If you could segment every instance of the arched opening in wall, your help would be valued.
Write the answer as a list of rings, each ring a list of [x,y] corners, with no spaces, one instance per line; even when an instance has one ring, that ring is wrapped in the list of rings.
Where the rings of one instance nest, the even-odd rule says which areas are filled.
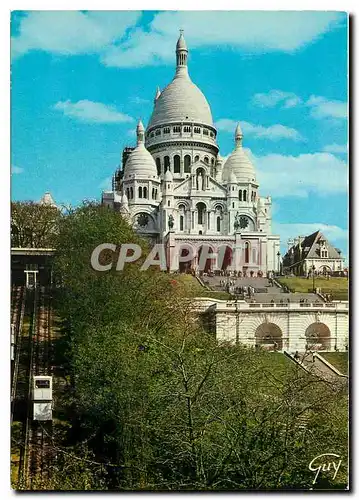
[[[182,215],[180,215],[180,226],[179,224],[180,228],[179,227],[180,231],[183,231],[184,229],[184,216]]]
[[[179,155],[175,155],[174,158],[174,173],[180,173],[180,157]]]
[[[220,269],[224,271],[230,266],[232,265],[233,259],[233,249],[227,245],[223,245],[218,248],[218,260],[217,264]]]
[[[331,335],[328,326],[320,322],[316,322],[309,325],[305,332],[306,339],[307,343],[306,348],[308,350],[330,350],[331,339]]]
[[[332,271],[330,267],[326,265],[324,265],[320,267],[318,271],[320,275],[321,274],[325,276],[329,274],[331,274]]]
[[[206,155],[204,158],[204,162],[207,164],[209,164],[209,159]]]
[[[247,201],[247,191],[245,190],[243,190],[243,201]]]
[[[160,158],[156,158],[157,174],[160,175],[161,173],[161,162]]]
[[[130,192],[129,188],[126,188],[126,195],[129,200],[130,198]]]
[[[155,190],[156,189],[152,188],[152,199],[155,199]]]
[[[178,207],[179,219],[179,229],[180,231],[184,231],[185,225],[185,214],[186,208],[184,204],[180,204]]]
[[[247,265],[249,263],[250,253],[250,246],[249,242],[245,242],[244,251],[244,261]]]
[[[260,346],[265,349],[270,351],[283,350],[283,335],[281,330],[278,325],[271,323],[263,323],[256,329],[255,336],[255,341],[256,345]]]
[[[196,154],[194,161],[197,162],[199,160],[199,156],[197,155]]]
[[[201,246],[198,250],[198,259],[199,271],[201,272],[207,273],[212,270],[213,266],[213,259],[210,258],[210,255],[213,254],[213,250],[210,246],[205,244]],[[203,252],[203,257],[202,255]]]
[[[215,161],[213,157],[211,159],[211,164],[212,168],[214,165],[214,161]]]
[[[200,202],[196,204],[197,214],[197,224],[202,225],[205,223],[206,207],[204,203]]]
[[[187,258],[190,252],[190,250],[189,249],[184,247],[185,248],[181,248],[179,253],[179,257],[181,257],[179,260],[179,272],[182,273],[190,273],[193,266],[193,260],[186,260],[186,256]],[[182,258],[186,261],[182,261],[181,259]]]
[[[142,189],[141,185],[138,189],[138,197],[141,198],[142,198]]]
[[[219,216],[217,216],[216,221],[216,228],[217,232],[221,232],[221,217]]]
[[[239,201],[242,201],[242,190],[239,190]]]
[[[191,169],[190,168],[191,163],[191,159],[190,155],[185,155],[184,158],[184,172],[186,173],[190,173]]]
[[[165,156],[164,159],[164,172],[165,172],[170,169],[170,158],[169,156]]]
[[[147,187],[144,187],[143,190],[143,198],[147,199]]]
[[[157,189],[155,189],[155,198],[157,201],[157,195],[158,193]]]
[[[130,187],[130,198],[133,199],[133,187]]]

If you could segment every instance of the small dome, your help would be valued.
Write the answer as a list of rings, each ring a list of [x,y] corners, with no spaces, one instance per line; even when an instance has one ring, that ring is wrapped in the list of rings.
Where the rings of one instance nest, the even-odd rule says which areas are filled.
[[[173,176],[170,170],[168,170],[170,169],[166,170],[164,177],[164,180],[168,182],[172,182],[173,180]]]
[[[129,180],[129,178],[135,175],[142,178],[158,178],[157,172],[157,168],[154,160],[152,156],[149,152],[144,145],[144,127],[141,121],[139,121],[136,131],[137,131],[137,146],[132,152],[129,156],[125,166],[124,180]]]
[[[223,181],[228,182],[231,171],[235,174],[238,182],[249,182],[256,181],[256,176],[255,169],[253,164],[245,152],[242,145],[242,132],[240,126],[238,125],[235,132],[235,139],[236,145],[234,150],[228,158],[224,165],[223,170]]]
[[[42,205],[46,205],[54,207],[56,207],[56,205],[54,201],[50,192],[46,192],[42,198],[41,199],[39,203]]]

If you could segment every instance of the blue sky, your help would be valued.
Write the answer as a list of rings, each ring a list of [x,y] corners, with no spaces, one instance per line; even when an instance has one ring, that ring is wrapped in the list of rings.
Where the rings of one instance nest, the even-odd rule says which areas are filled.
[[[244,134],[244,144],[256,165],[262,195],[271,195],[273,199],[273,230],[281,235],[283,251],[289,237],[321,230],[347,255],[348,222],[347,197],[348,174],[347,159],[347,22],[346,14],[335,12],[270,12],[256,11],[216,12],[60,11],[14,11],[12,15],[12,85],[11,106],[12,128],[12,198],[39,200],[45,191],[50,191],[56,202],[76,204],[86,198],[100,198],[101,190],[108,187],[110,178],[120,162],[123,146],[135,144],[134,130],[139,117],[146,124],[151,114],[156,87],[164,88],[173,78],[175,61],[174,51],[179,29],[183,27],[189,50],[189,69],[192,80],[200,87],[209,102],[217,129],[221,156],[227,156],[233,148],[233,136],[236,123],[240,121]]]

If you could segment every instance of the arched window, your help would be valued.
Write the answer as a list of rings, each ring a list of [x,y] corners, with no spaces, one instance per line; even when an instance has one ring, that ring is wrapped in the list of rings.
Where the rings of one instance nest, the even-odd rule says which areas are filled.
[[[174,126],[173,129],[173,133],[180,133],[181,129],[181,127],[179,126]]]
[[[217,218],[217,231],[220,232],[221,230],[221,219],[219,215]]]
[[[194,127],[194,133],[200,134],[201,130],[199,127]]]
[[[194,161],[197,162],[199,160],[199,156],[197,155],[196,154]]]
[[[211,161],[211,166],[214,166],[214,159],[212,156]]]
[[[208,137],[209,133],[207,128],[206,130],[204,127],[203,131],[203,135],[207,135]]]
[[[161,135],[161,129],[157,129],[155,132],[156,137],[157,136]]]
[[[190,133],[191,131],[191,127],[189,126],[184,126],[183,131],[186,133]]]
[[[247,191],[245,190],[243,190],[243,201],[246,201],[247,199]]]
[[[204,158],[204,162],[207,164],[209,164],[209,159],[206,155]]]
[[[129,200],[130,198],[130,191],[128,187],[126,190],[126,195]]]
[[[155,197],[155,190],[156,189],[152,188],[152,199],[156,198]]]
[[[138,189],[138,197],[141,198],[142,198],[142,189],[141,185]]]
[[[204,203],[201,202],[196,205],[196,206],[198,214],[198,224],[204,224],[204,222],[205,218],[204,218],[206,207]]]
[[[185,155],[184,160],[184,172],[186,173],[190,173],[191,158],[190,155]]]
[[[147,200],[147,187],[144,187],[143,190],[143,198],[146,198]]]
[[[156,158],[156,163],[158,176],[159,175],[161,174],[161,162],[160,158]]]
[[[133,199],[133,187],[130,187],[130,198]]]
[[[184,216],[182,215],[180,215],[180,231],[183,231],[184,229]]]
[[[168,200],[168,206],[170,206],[170,200]]]
[[[170,169],[170,158],[169,156],[165,156],[164,159],[164,172],[165,172]]]
[[[154,197],[157,201],[157,189],[155,189],[155,195]]]
[[[245,244],[245,263],[249,263],[249,250],[250,252],[249,244],[247,241]]]
[[[174,158],[174,173],[180,173],[180,157],[179,155],[175,155]]]
[[[165,134],[169,134],[170,132],[170,128],[169,127],[165,127],[163,130],[164,135]]]
[[[242,201],[242,190],[239,190],[239,201]]]

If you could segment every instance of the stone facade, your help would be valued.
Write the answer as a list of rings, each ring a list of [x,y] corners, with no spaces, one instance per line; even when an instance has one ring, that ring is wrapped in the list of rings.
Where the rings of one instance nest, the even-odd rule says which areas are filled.
[[[270,350],[286,351],[293,352],[297,351],[302,352],[306,350],[344,351],[348,348],[349,328],[348,302],[312,303],[254,304],[243,301],[229,302],[206,298],[197,298],[195,307],[199,312],[213,315],[213,323],[217,341],[240,342],[251,346],[260,345]]]
[[[230,266],[243,273],[266,275],[270,271],[280,270],[279,250],[280,244],[279,236],[272,234],[271,196],[261,197],[254,166],[242,146],[243,135],[239,125],[235,131],[235,148],[224,164],[217,143],[217,133],[206,98],[189,77],[187,65],[188,50],[182,34],[176,45],[176,73],[174,79],[162,92],[158,89],[155,96],[153,112],[146,130],[140,122],[137,129],[137,147],[130,153],[122,170],[116,172],[113,182],[113,190],[102,194],[102,202],[125,215],[139,233],[155,242],[165,242],[169,254],[174,255],[168,267],[172,270],[181,270],[179,259],[171,249],[178,248],[184,243],[191,244],[197,253],[190,264],[191,270],[196,270],[202,247],[206,246],[215,258],[206,260],[206,269],[224,269]],[[223,246],[227,248],[224,262],[216,255]]]
[[[314,265],[314,270],[315,274],[330,274],[343,272],[344,266],[344,259],[341,255],[340,249],[334,248],[327,239],[319,230],[306,237],[300,236],[289,242],[289,248],[283,259],[283,266],[284,270],[299,276],[307,276],[312,274]]]

